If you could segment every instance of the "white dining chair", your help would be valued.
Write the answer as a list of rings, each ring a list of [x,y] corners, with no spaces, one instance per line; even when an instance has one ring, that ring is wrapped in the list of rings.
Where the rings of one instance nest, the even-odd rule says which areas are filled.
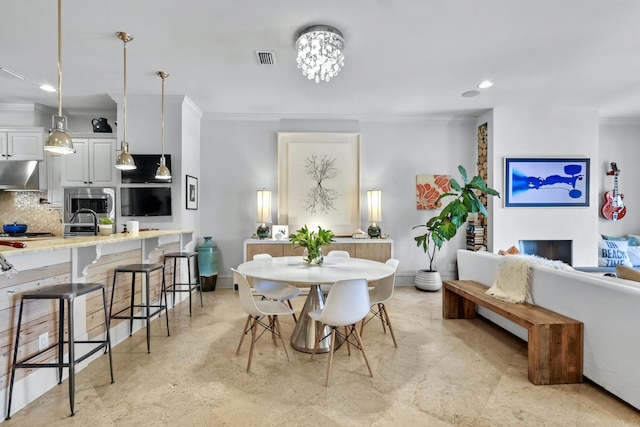
[[[350,258],[350,254],[348,251],[340,250],[332,250],[327,253],[326,257],[331,258]],[[330,290],[332,285],[320,285],[320,288],[324,297],[326,298]]]
[[[395,275],[399,261],[396,259],[389,259],[384,263],[394,268],[394,273],[392,275],[380,280],[376,286],[369,290],[369,296],[371,305],[370,312],[373,315],[367,319],[366,316],[362,321],[360,332],[362,336],[364,327],[369,321],[377,317],[381,320],[383,330],[385,334],[387,325],[391,335],[395,346],[397,349],[397,343],[385,303],[391,299],[393,295],[395,283]]]
[[[335,257],[350,258],[350,254],[348,251],[340,250],[332,250],[328,252],[326,256],[329,257]]]
[[[288,303],[289,308],[293,309],[292,304],[290,300],[300,295],[301,291],[298,287],[286,283],[260,279],[256,278],[252,278],[253,286],[257,293],[261,295],[263,299],[275,300]],[[253,260],[260,260],[268,262],[272,260],[272,255],[265,253],[253,255]],[[297,323],[297,319],[294,311],[292,315],[295,323]]]
[[[236,351],[238,355],[245,336],[251,331],[251,344],[249,352],[247,367],[247,372],[249,372],[255,343],[264,333],[258,333],[258,327],[262,327],[266,331],[270,331],[275,345],[276,343],[276,337],[279,337],[288,360],[291,361],[282,335],[278,316],[292,314],[293,310],[281,302],[272,300],[255,300],[248,282],[246,276],[237,270],[232,268],[234,275],[234,281],[238,286],[239,298],[242,308],[247,312],[248,316],[244,326],[242,336]],[[263,321],[266,315],[268,322]]]
[[[331,330],[328,365],[326,377],[326,386],[328,386],[335,349],[335,334],[342,335],[338,328],[345,327],[344,337],[348,352],[350,356],[349,338],[355,337],[356,341],[354,345],[361,350],[365,363],[369,371],[370,376],[373,376],[356,324],[362,320],[369,310],[370,303],[366,280],[362,278],[339,281],[332,286],[323,309],[309,311],[309,316],[321,325],[316,332],[316,340],[310,360],[314,358],[319,342],[327,336],[322,336],[322,332],[327,325]]]

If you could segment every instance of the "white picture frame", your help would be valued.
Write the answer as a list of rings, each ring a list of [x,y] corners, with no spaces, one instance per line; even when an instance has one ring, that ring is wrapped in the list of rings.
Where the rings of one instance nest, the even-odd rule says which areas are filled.
[[[277,240],[284,240],[289,239],[289,229],[288,225],[273,225],[272,228],[272,237]]]
[[[290,230],[297,230],[305,225],[314,231],[319,226],[333,231],[336,236],[351,236],[360,226],[360,133],[319,133],[279,132],[277,136],[278,180],[278,222],[289,226]]]

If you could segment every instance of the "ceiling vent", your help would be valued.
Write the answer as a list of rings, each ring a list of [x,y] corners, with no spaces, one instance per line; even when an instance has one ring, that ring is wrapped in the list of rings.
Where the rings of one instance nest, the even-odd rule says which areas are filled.
[[[276,64],[275,59],[274,53],[273,52],[263,51],[256,51],[257,60],[259,65],[273,66]]]
[[[0,75],[7,78],[12,79],[22,80],[26,80],[26,77],[6,67],[2,66],[0,66]]]

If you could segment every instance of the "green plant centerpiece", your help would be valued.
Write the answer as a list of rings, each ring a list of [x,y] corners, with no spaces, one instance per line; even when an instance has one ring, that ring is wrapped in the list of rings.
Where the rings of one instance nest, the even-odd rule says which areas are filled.
[[[303,261],[308,264],[322,265],[324,259],[321,247],[330,244],[335,236],[335,234],[330,230],[326,230],[318,226],[318,232],[310,231],[305,224],[301,229],[297,230],[294,234],[290,235],[291,246],[302,247],[306,250],[303,256]]]
[[[99,224],[104,225],[113,225],[114,223],[114,222],[111,218],[107,217],[103,217],[99,219]]]
[[[465,168],[459,164],[458,169],[462,179],[462,187],[454,178],[450,179],[451,191],[441,194],[436,201],[436,204],[446,197],[454,197],[442,209],[439,215],[432,217],[424,224],[416,225],[412,229],[425,228],[427,232],[414,238],[418,247],[422,247],[429,260],[429,269],[418,272],[437,272],[436,261],[436,252],[441,249],[443,243],[453,238],[457,232],[466,222],[470,213],[478,213],[487,216],[487,210],[479,198],[479,194],[484,194],[501,197],[499,192],[492,188],[488,187],[484,179],[477,175],[469,180]],[[436,290],[442,285],[438,275],[439,284]],[[416,276],[416,286],[418,286],[418,276]]]

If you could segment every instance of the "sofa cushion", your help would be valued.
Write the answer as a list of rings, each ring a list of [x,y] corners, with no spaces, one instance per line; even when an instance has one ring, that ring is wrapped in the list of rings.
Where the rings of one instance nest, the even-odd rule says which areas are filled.
[[[598,256],[598,266],[610,267],[614,267],[618,265],[624,265],[629,267],[633,267],[628,255],[628,241],[624,240],[625,241],[603,240],[599,241]]]

